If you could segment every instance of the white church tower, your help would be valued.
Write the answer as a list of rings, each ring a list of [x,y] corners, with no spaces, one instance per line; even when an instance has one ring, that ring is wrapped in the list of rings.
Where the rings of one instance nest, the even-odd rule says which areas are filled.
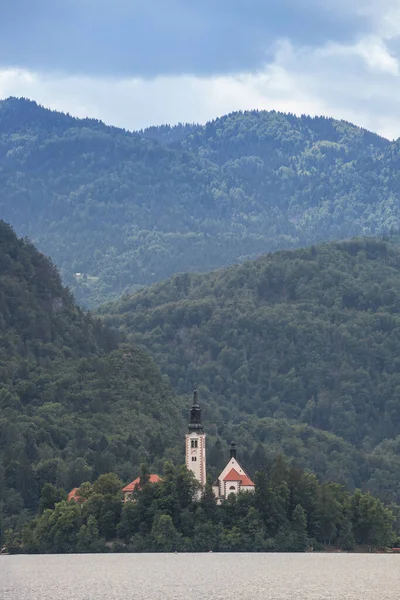
[[[193,395],[193,404],[190,410],[190,421],[188,429],[189,432],[186,435],[186,465],[192,472],[201,485],[203,489],[206,483],[206,434],[204,433],[201,421],[201,410],[197,398],[197,391],[195,388]]]

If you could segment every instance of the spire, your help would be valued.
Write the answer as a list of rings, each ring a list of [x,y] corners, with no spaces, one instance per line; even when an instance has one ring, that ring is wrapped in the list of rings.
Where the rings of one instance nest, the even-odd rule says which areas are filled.
[[[236,448],[236,444],[235,442],[231,442],[230,447],[230,458],[236,459],[236,452],[237,452]]]
[[[199,433],[203,433],[203,429],[201,421],[201,411],[200,407],[198,403],[197,394],[197,390],[195,386],[193,393],[193,401],[192,406],[190,410],[190,415],[189,432],[197,431]]]

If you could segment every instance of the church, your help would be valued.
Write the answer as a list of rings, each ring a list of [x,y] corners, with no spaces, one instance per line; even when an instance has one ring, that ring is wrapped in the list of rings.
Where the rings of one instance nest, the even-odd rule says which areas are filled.
[[[186,467],[191,470],[203,489],[206,483],[206,435],[203,428],[201,418],[201,409],[198,403],[196,388],[193,395],[193,402],[190,412],[190,420],[186,437]],[[239,463],[236,456],[236,445],[232,441],[230,449],[230,457],[228,462],[213,485],[213,491],[218,504],[227,499],[230,494],[237,494],[242,491],[254,492],[255,488],[254,484]],[[201,489],[198,496],[201,497]]]

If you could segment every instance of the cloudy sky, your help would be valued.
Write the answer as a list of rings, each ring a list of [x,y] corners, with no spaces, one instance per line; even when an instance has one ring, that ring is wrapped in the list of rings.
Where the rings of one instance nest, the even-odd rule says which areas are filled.
[[[135,129],[154,124],[184,122],[203,122],[234,110],[255,108],[275,109],[297,113],[322,114],[346,119],[391,138],[400,137],[400,112],[397,105],[400,93],[400,0],[34,0],[33,0],[0,0],[0,98],[12,95],[29,97],[46,106],[80,116],[97,117],[110,124]]]

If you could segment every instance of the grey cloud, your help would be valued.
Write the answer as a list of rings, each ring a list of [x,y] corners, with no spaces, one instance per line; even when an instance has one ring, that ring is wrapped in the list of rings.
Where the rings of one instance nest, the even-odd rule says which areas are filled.
[[[162,74],[192,73],[202,75],[256,70],[271,59],[276,40],[283,37],[289,38],[295,44],[316,46],[327,39],[343,42],[369,29],[370,23],[367,18],[360,17],[356,10],[336,9],[342,1],[320,0],[201,0],[60,0],[1,0],[0,5],[0,66],[5,67],[17,67],[40,71],[57,71],[71,73],[152,77]]]

